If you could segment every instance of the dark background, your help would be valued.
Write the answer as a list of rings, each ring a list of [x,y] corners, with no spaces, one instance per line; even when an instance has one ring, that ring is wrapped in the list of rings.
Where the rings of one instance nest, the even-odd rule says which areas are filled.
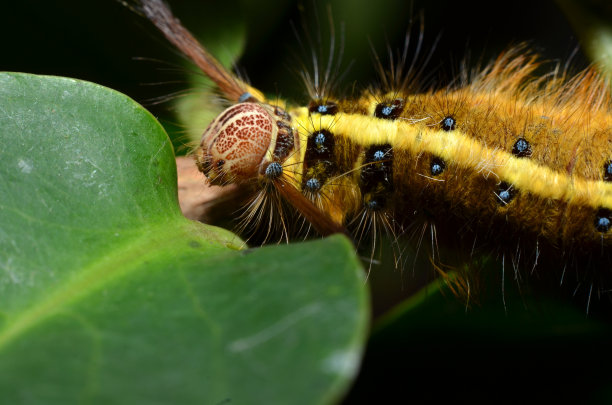
[[[147,86],[143,84],[184,80],[184,72],[167,72],[167,63],[182,63],[180,58],[150,24],[113,0],[63,1],[44,1],[26,0],[7,3],[3,9],[3,22],[0,26],[3,48],[0,58],[0,69],[4,70],[68,76],[92,81],[118,90],[141,102],[187,88],[186,84]],[[479,1],[468,2],[448,1],[378,1],[330,1],[337,32],[342,21],[346,26],[346,54],[343,60],[343,67],[354,62],[344,81],[345,85],[361,88],[373,83],[374,73],[369,40],[382,57],[387,43],[394,49],[400,47],[411,17],[423,12],[425,20],[425,49],[429,50],[437,35],[441,35],[430,65],[438,82],[443,83],[453,77],[467,54],[472,62],[487,61],[511,45],[526,41],[547,60],[565,61],[577,46],[572,29],[553,1],[518,1],[502,3]],[[245,54],[238,64],[255,86],[271,94],[279,94],[301,103],[305,98],[304,90],[295,73],[299,68],[294,57],[297,41],[289,22],[299,26],[302,16],[296,3],[285,1],[263,1],[253,2],[229,0],[221,2],[184,0],[170,2],[175,14],[210,47],[218,46],[219,33],[243,29],[246,35]],[[325,32],[328,28],[325,9],[328,3],[303,1],[309,32]],[[582,67],[586,63],[580,54],[573,61],[573,66]],[[153,112],[164,117],[167,108],[154,107]],[[160,62],[137,61],[135,57],[153,58]],[[313,15],[319,16],[321,29],[317,28]]]

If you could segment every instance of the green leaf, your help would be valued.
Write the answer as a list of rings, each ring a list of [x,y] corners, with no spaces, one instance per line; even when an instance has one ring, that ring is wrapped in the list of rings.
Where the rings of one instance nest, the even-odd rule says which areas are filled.
[[[597,0],[557,0],[558,6],[563,10],[574,29],[580,38],[582,47],[591,60],[597,65],[602,72],[612,78],[612,8],[608,2]]]
[[[3,158],[0,167],[0,404],[123,403],[127,404],[328,403],[340,397],[357,370],[367,326],[368,301],[361,268],[349,242],[341,236],[304,244],[241,251],[242,242],[227,231],[188,221],[181,216],[177,203],[176,174],[173,151],[165,132],[149,113],[126,96],[100,86],[71,79],[0,73],[0,132]]]

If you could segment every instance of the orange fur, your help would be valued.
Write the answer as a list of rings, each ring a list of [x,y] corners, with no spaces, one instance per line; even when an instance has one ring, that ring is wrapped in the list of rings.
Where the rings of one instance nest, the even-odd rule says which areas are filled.
[[[324,233],[343,230],[345,225],[354,228],[357,240],[365,230],[383,229],[396,238],[418,223],[430,228],[440,243],[464,252],[474,252],[475,246],[511,259],[515,270],[545,260],[554,265],[561,261],[577,270],[580,281],[610,278],[612,234],[612,127],[610,84],[591,68],[571,78],[557,67],[548,76],[534,77],[534,71],[541,66],[536,55],[521,46],[510,49],[479,71],[462,73],[458,85],[418,92],[422,69],[405,68],[407,47],[387,74],[377,58],[384,91],[370,89],[357,99],[330,99],[337,71],[328,66],[321,81],[308,86],[312,99],[307,107],[286,108],[288,115],[277,105],[286,105],[279,100],[270,106],[259,92],[232,77],[200,45],[192,47],[194,39],[158,0],[140,0],[154,10],[145,13],[171,41],[200,66],[232,101],[243,100],[262,103],[262,107],[283,118],[276,123],[285,140],[278,153],[277,138],[260,135],[270,143],[261,165],[246,176],[229,168],[225,182],[249,182],[258,190],[244,221],[267,223],[269,230],[278,211],[284,236],[291,234],[295,209]],[[213,150],[205,141],[197,152],[202,170],[207,174]],[[274,176],[265,173],[266,168],[277,164]],[[207,132],[209,139],[217,130],[213,125]],[[537,257],[524,266],[525,256]],[[292,134],[296,142],[288,146]]]

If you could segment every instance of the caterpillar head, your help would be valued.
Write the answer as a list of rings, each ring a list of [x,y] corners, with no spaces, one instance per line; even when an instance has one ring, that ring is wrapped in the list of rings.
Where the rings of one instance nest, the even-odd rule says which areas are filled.
[[[293,145],[293,135],[290,124],[290,116],[280,108],[265,104],[250,102],[236,104],[228,108],[212,121],[204,133],[199,147],[196,152],[196,160],[199,168],[208,178],[212,184],[244,183],[265,173],[267,166],[273,161],[278,159],[275,148],[277,141],[284,137],[290,137]]]

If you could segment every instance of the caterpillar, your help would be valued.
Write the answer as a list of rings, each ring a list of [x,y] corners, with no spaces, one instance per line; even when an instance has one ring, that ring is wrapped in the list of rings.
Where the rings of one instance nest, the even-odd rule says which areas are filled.
[[[367,234],[383,232],[420,243],[425,234],[431,235],[433,251],[441,245],[465,254],[462,260],[468,263],[475,251],[488,251],[510,264],[516,273],[547,263],[557,272],[561,285],[571,272],[587,292],[588,306],[593,293],[604,294],[610,279],[612,232],[612,121],[609,82],[592,68],[569,78],[561,69],[536,79],[533,74],[540,65],[537,56],[521,45],[510,49],[478,72],[464,75],[451,86],[418,90],[418,70],[402,71],[402,63],[381,75],[382,86],[371,88],[353,98],[340,98],[329,88],[330,72],[315,72],[308,106],[291,106],[279,99],[268,100],[263,93],[225,70],[175,18],[162,0],[141,0],[135,7],[216,83],[231,105],[209,124],[194,154],[198,168],[213,185],[240,187],[252,196],[244,217],[244,226],[266,223],[266,239],[273,225],[279,225],[286,240],[299,231],[293,218],[300,217],[321,235],[344,232],[358,242]]]

